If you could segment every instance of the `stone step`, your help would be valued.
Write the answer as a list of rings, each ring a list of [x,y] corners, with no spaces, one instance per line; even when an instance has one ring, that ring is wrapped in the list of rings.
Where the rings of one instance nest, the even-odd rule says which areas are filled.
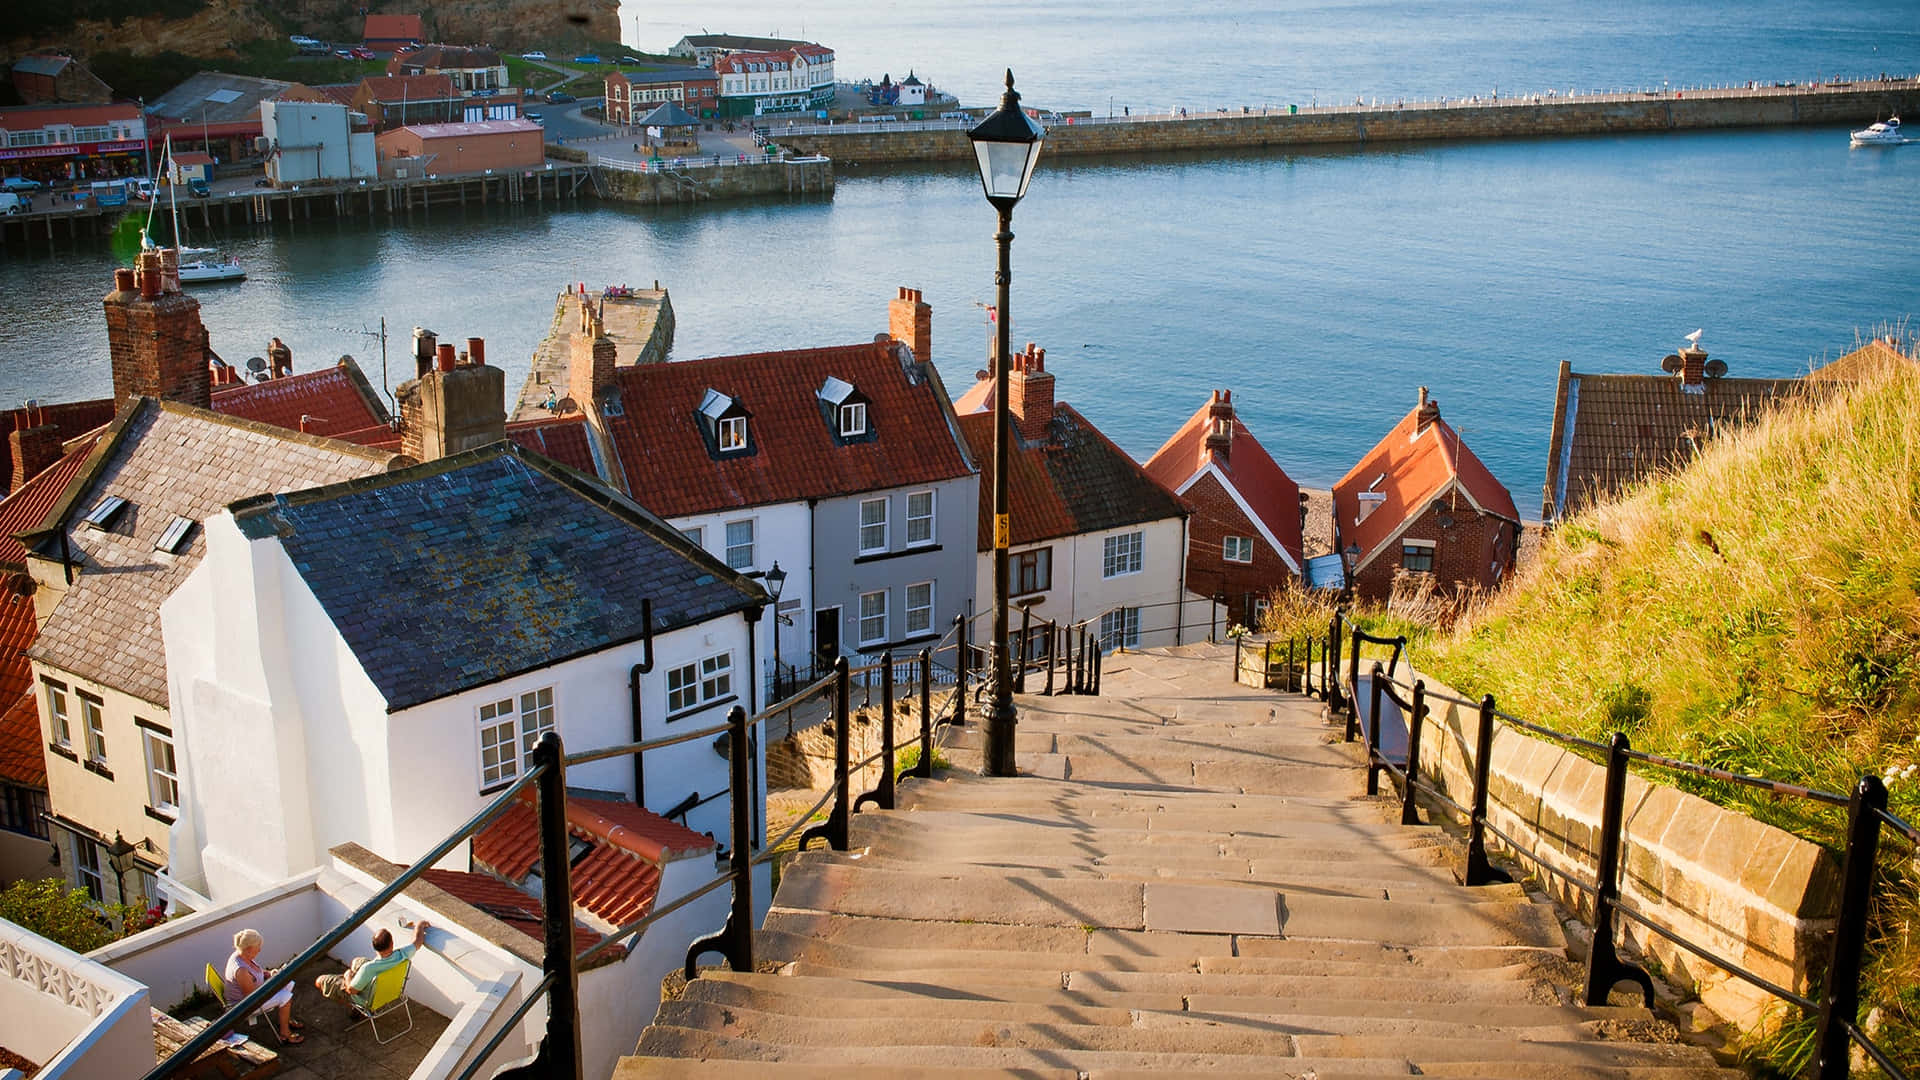
[[[1185,972],[1131,972],[1106,969],[967,971],[927,968],[876,972],[797,961],[782,968],[790,976],[922,986],[987,993],[1010,989],[1044,991],[1057,986],[1079,993],[1134,994],[1163,1000],[1205,997],[1211,1002],[1233,997],[1362,999],[1386,1002],[1423,1002],[1476,1007],[1483,1004],[1558,1004],[1558,998],[1545,980],[1528,979],[1526,969],[1496,969],[1497,974],[1468,979],[1378,975],[1250,975]],[[1233,1011],[1209,1005],[1209,1011]]]
[[[623,1057],[617,1064],[610,1080],[810,1080],[1079,1080],[1083,1074],[1079,1069],[1032,1067],[993,1067],[965,1068],[924,1066],[898,1062],[871,1065],[819,1064],[741,1060],[684,1060],[655,1057]]]
[[[940,1047],[936,1054],[947,1067],[994,1068],[1069,1068],[1089,1072],[1104,1070],[1145,1070],[1164,1075],[1199,1073],[1277,1077],[1303,1075],[1333,1062],[1302,1059],[1286,1055],[1241,1055],[1217,1053],[1156,1053],[1140,1051],[1071,1050],[990,1045]],[[898,1046],[794,1046],[731,1037],[693,1029],[656,1025],[645,1030],[637,1052],[647,1056],[842,1065],[885,1065],[897,1062],[903,1052]],[[1391,1057],[1368,1062],[1351,1061],[1340,1063],[1353,1076],[1399,1076],[1411,1073],[1403,1057]]]
[[[1253,881],[1274,881],[1284,878],[1306,885],[1397,885],[1457,888],[1458,878],[1446,861],[1386,861],[1258,859],[1182,848],[1144,851],[1126,848],[1120,850],[1052,853],[1017,852],[925,853],[914,851],[896,854],[906,844],[897,841],[834,855],[843,859],[864,853],[871,865],[903,867],[938,862],[1031,869],[1041,876],[1048,870],[1086,869],[1159,875],[1222,877]],[[1511,887],[1479,889],[1480,897],[1514,892]],[[812,859],[829,853],[817,848],[805,856]]]
[[[1401,1053],[1424,1071],[1427,1064],[1448,1061],[1488,1061],[1574,1064],[1607,1067],[1640,1066],[1696,1068],[1716,1066],[1712,1054],[1704,1048],[1674,1043],[1645,1043],[1618,1041],[1531,1041],[1523,1038],[1502,1040],[1440,1038],[1407,1040],[1372,1035],[1302,1034],[1294,1039],[1302,1055],[1327,1058],[1384,1056]]]
[[[1395,820],[1300,820],[1276,815],[1260,808],[1157,809],[1142,807],[1095,811],[1068,817],[1050,809],[920,809],[861,817],[862,823],[889,822],[896,828],[927,830],[943,827],[968,830],[1021,828],[1044,831],[1075,830],[1182,832],[1212,838],[1224,834],[1297,840],[1307,844],[1324,843],[1350,844],[1359,839],[1404,843],[1416,837],[1430,841],[1446,836],[1436,825],[1406,826]]]
[[[1130,830],[1114,832],[1092,829],[1025,830],[1015,827],[920,832],[903,823],[889,823],[878,815],[849,829],[850,842],[875,854],[912,858],[964,859],[1008,855],[1089,856],[1169,854],[1178,857],[1211,856],[1248,859],[1251,868],[1266,871],[1339,862],[1356,867],[1452,867],[1460,860],[1456,850],[1444,837],[1429,835],[1384,838],[1378,843],[1343,845],[1332,840],[1310,843],[1271,837]]]
[[[929,808],[965,809],[979,807],[995,809],[1041,805],[1055,807],[1084,805],[1095,809],[1136,804],[1192,807],[1199,810],[1221,807],[1267,808],[1278,815],[1292,811],[1305,818],[1322,811],[1337,820],[1344,815],[1366,820],[1397,819],[1399,800],[1386,796],[1315,796],[1221,792],[1174,785],[1162,786],[1139,785],[1102,781],[1036,781],[1024,778],[957,777],[945,775],[935,779],[908,778],[899,785],[901,808],[910,808],[916,800],[927,802]]]
[[[1460,905],[1410,903],[1220,885],[1099,879],[1039,879],[995,875],[982,870],[947,874],[801,861],[784,874],[773,908],[916,920],[992,922],[1026,926],[1078,926],[1084,928],[1370,940],[1409,945],[1531,945],[1563,949],[1564,937],[1551,908],[1525,901],[1493,900],[1470,906],[1468,916]]]

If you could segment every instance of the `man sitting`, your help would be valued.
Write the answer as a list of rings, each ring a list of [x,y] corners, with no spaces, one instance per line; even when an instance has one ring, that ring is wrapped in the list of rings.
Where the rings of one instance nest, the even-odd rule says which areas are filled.
[[[363,1007],[368,1004],[374,984],[381,974],[410,959],[423,942],[430,924],[424,919],[415,924],[412,943],[395,950],[391,933],[385,928],[376,929],[371,939],[377,958],[355,957],[344,974],[324,974],[316,979],[314,984],[324,997]]]

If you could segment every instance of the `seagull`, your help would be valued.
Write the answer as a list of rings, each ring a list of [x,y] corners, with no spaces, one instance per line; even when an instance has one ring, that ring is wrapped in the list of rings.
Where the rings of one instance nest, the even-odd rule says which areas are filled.
[[[1684,340],[1686,340],[1691,347],[1697,348],[1700,339],[1704,333],[1704,328],[1696,330],[1689,334],[1684,336]]]

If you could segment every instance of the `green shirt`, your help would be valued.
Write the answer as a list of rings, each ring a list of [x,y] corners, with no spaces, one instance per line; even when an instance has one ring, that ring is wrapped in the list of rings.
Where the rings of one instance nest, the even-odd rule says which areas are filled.
[[[369,996],[376,980],[383,973],[409,960],[417,947],[411,944],[392,950],[385,958],[375,958],[363,964],[349,982],[349,989],[356,998],[364,999]]]

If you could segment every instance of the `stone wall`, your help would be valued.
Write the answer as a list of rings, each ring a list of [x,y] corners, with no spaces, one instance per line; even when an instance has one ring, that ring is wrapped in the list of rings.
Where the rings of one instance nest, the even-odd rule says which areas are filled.
[[[1145,153],[1303,145],[1362,145],[1372,142],[1563,136],[1756,126],[1805,125],[1859,126],[1889,114],[1920,112],[1920,85],[1865,90],[1692,92],[1685,95],[1622,101],[1548,100],[1535,104],[1491,103],[1398,109],[1387,105],[1301,113],[1218,113],[1123,123],[1057,124],[1048,128],[1045,155]],[[973,160],[964,130],[884,130],[884,125],[859,125],[827,135],[775,133],[781,146],[861,164],[935,160]]]
[[[602,198],[613,201],[659,204],[716,201],[764,197],[770,195],[830,193],[834,188],[833,162],[825,160],[728,165],[646,173],[598,167],[594,170],[596,190]]]

